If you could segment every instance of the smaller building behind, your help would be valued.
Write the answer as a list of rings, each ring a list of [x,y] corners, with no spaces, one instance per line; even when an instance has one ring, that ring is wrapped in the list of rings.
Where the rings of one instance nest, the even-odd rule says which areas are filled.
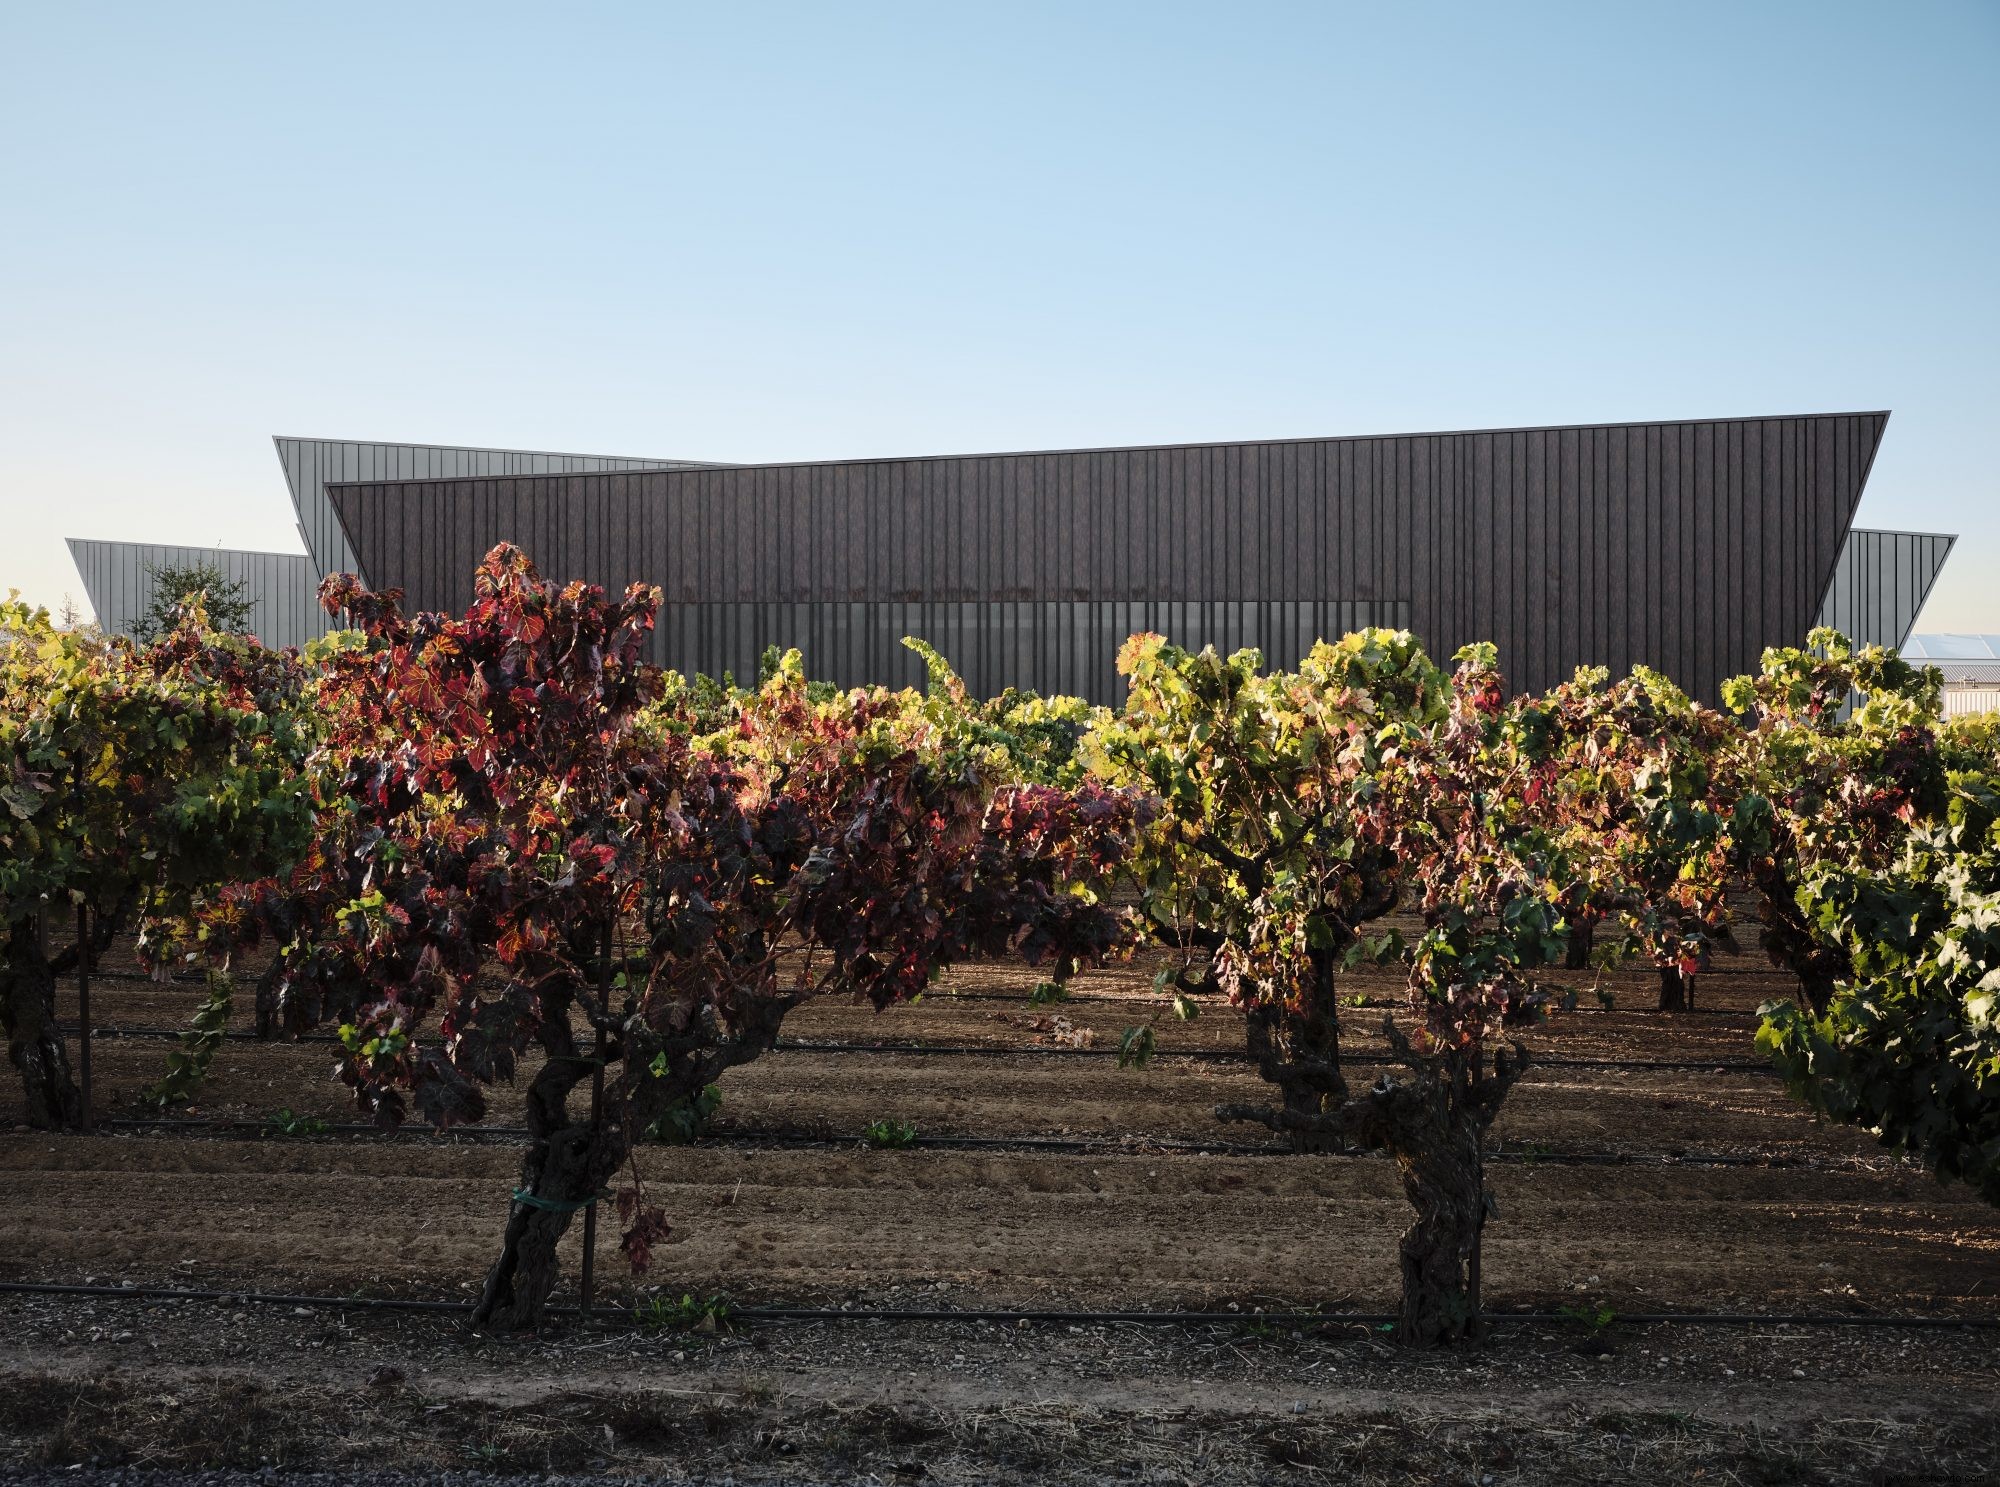
[[[1911,636],[1900,652],[1906,660],[1937,667],[1944,675],[1943,704],[1946,716],[2000,711],[2000,634],[1919,634]]]

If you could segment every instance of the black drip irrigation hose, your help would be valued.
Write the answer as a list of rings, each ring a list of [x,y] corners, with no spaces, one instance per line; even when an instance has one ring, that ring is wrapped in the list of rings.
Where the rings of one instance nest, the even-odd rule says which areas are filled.
[[[1527,1068],[1602,1069],[1623,1069],[1645,1071],[1663,1071],[1778,1074],[1772,1064],[1751,1060],[1674,1060],[1578,1059],[1547,1057],[1537,1057],[1530,1053],[1527,1060]]]
[[[289,1133],[269,1119],[181,1117],[99,1118],[97,1128],[168,1135],[180,1131],[226,1137],[292,1139],[328,1136],[448,1142],[459,1139],[517,1144],[532,1139],[528,1128],[520,1126],[459,1126],[441,1131],[419,1125],[388,1127],[362,1122],[333,1122]],[[1249,1156],[1290,1154],[1290,1148],[1271,1144],[1210,1142],[1169,1137],[1133,1142],[1087,1137],[991,1137],[920,1135],[881,1149],[928,1148],[1143,1156],[1170,1154]],[[820,1148],[871,1145],[863,1134],[748,1131],[711,1132],[691,1143],[705,1147],[744,1148]]]
[[[926,1044],[906,1041],[866,1043],[792,1039],[781,1039],[773,1045],[773,1052],[833,1054],[875,1054],[962,1057],[1085,1058],[1120,1058],[1119,1050],[1114,1048],[1035,1046]],[[1180,1049],[1160,1048],[1149,1055],[1149,1060],[1175,1059],[1220,1063],[1250,1063],[1248,1054],[1234,1049]]]
[[[1112,1048],[1077,1048],[926,1044],[909,1042],[882,1042],[867,1044],[790,1039],[777,1041],[773,1051],[837,1054],[862,1053],[951,1056],[1119,1058],[1119,1050]],[[1529,1055],[1528,1068],[1632,1069],[1648,1071],[1775,1072],[1770,1064],[1740,1060],[1611,1060],[1540,1058]],[[1148,1060],[1181,1059],[1250,1065],[1254,1062],[1246,1052],[1232,1049],[1185,1049],[1157,1048]],[[1394,1059],[1377,1059],[1356,1051],[1347,1061],[1360,1066],[1389,1066]]]
[[[347,1140],[410,1140],[446,1143],[463,1140],[486,1144],[522,1144],[530,1140],[530,1131],[520,1126],[463,1126],[442,1130],[417,1125],[388,1127],[365,1122],[322,1122],[310,1117],[301,1117],[290,1131],[274,1118],[164,1117],[99,1117],[94,1123],[95,1130],[164,1136],[180,1134],[228,1139],[269,1139],[300,1140],[332,1136]]]
[[[1143,994],[1122,996],[1105,994],[1073,993],[1056,1002],[1031,1003],[1025,995],[996,992],[963,992],[946,990],[928,992],[910,1004],[919,1008],[927,1004],[951,1005],[962,1002],[988,1002],[1013,1004],[1031,1011],[1059,1013],[1063,1008],[1076,1004],[1119,1005],[1138,1007],[1171,1007],[1173,999]],[[1579,1015],[1644,1015],[1676,1020],[1692,1017],[1733,1017],[1754,1025],[1755,1012],[1723,1008],[1684,1008],[1664,1012],[1654,1007],[1613,1007],[1576,1005],[1559,1012],[1563,1018]],[[1396,997],[1341,1002],[1341,1011],[1395,1011],[1408,1009],[1408,999]],[[1234,1008],[1217,1005],[1204,1007],[1204,1015],[1234,1012]]]
[[[265,1037],[251,1031],[232,1029],[219,1034],[223,1039],[234,1042],[278,1044],[338,1044],[338,1035],[324,1033],[282,1034]],[[178,1040],[192,1030],[143,1027],[94,1025],[92,1029],[92,1039]],[[76,1023],[59,1024],[58,1030],[66,1036],[76,1036],[81,1030]]]
[[[858,1054],[1014,1058],[1119,1058],[1118,1049],[1033,1046],[929,1044],[909,1041],[868,1043],[782,1039],[772,1046],[773,1053]],[[1528,1068],[1633,1070],[1647,1072],[1692,1072],[1777,1074],[1771,1065],[1749,1060],[1656,1060],[1540,1058],[1529,1055]],[[1148,1060],[1176,1059],[1250,1065],[1253,1061],[1247,1053],[1231,1049],[1166,1049],[1154,1051]],[[101,1025],[92,1029],[92,1039],[174,1040],[183,1037],[183,1030]],[[222,1035],[226,1040],[251,1043],[332,1045],[340,1041],[333,1034],[313,1033],[263,1038],[252,1032],[231,1029]],[[1348,1060],[1358,1067],[1386,1066],[1394,1061],[1358,1055]],[[58,1030],[71,1037],[79,1033],[76,1024],[63,1024]]]
[[[1148,995],[1116,996],[1075,990],[1060,1001],[1034,1001],[1010,991],[928,991],[905,1005],[916,1008],[926,1002],[949,1006],[962,1001],[999,1001],[1036,1013],[1053,1013],[1078,1002],[1107,1007],[1170,1007],[1173,998]],[[1673,1011],[1661,1011],[1656,1007],[1583,1007],[1579,1005],[1561,1013],[1565,1018],[1584,1013],[1597,1017],[1623,1015],[1643,1017],[1663,1017],[1677,1021],[1691,1017],[1735,1017],[1747,1023],[1756,1019],[1755,1011],[1737,1011],[1731,1007],[1679,1007]],[[93,981],[142,981],[156,985],[204,985],[204,978],[199,975],[171,975],[165,979],[137,971],[94,971],[89,971]],[[1343,1011],[1400,1011],[1411,1004],[1402,997],[1367,997],[1361,1001],[1343,1001]],[[1234,1007],[1207,1007],[1216,1014],[1234,1011]],[[73,974],[55,978],[59,985],[76,979]],[[252,1037],[253,1033],[228,1033],[228,1037]]]
[[[159,975],[138,971],[112,970],[93,964],[89,973],[92,981],[116,981],[162,985],[205,985],[207,980],[206,974],[198,972],[175,972]],[[76,982],[77,976],[73,969],[55,979],[58,985]]]
[[[920,1006],[925,1002],[946,1005],[962,1002],[989,1002],[1013,1004],[1034,1012],[1056,1012],[1065,1006],[1078,1004],[1144,1006],[1171,1006],[1171,999],[1144,994],[1130,996],[1074,992],[1058,1001],[1034,1004],[1026,994],[999,992],[964,992],[947,990],[927,992],[909,1005]],[[1755,1013],[1725,1008],[1685,1008],[1665,1012],[1653,1007],[1606,1008],[1580,1005],[1567,1010],[1561,1015],[1643,1015],[1678,1020],[1694,1017],[1732,1017],[1751,1022]],[[144,983],[160,986],[198,986],[206,984],[206,976],[195,973],[173,973],[163,978],[141,972],[91,969],[92,980]],[[1370,998],[1343,1004],[1343,1010],[1394,1011],[1408,1006],[1403,998]],[[56,978],[59,985],[75,982],[74,973]],[[1217,1013],[1234,1009],[1210,1008]]]
[[[909,1141],[879,1148],[859,1134],[742,1131],[710,1133],[693,1143],[704,1147],[734,1149],[812,1149],[843,1148],[964,1150],[1031,1155],[1081,1155],[1141,1158],[1196,1156],[1262,1158],[1298,1155],[1289,1146],[1270,1143],[1207,1142],[1182,1138],[1162,1138],[1133,1142],[1087,1137],[1039,1137],[915,1136]],[[441,1132],[424,1126],[384,1127],[368,1123],[341,1122],[308,1131],[286,1132],[267,1120],[192,1117],[100,1118],[98,1129],[168,1137],[179,1134],[226,1139],[307,1140],[320,1137],[360,1140],[469,1141],[482,1144],[524,1144],[532,1134],[520,1126],[459,1126]],[[1529,1166],[1699,1167],[1851,1172],[1899,1169],[1895,1159],[1880,1160],[1700,1153],[1669,1153],[1515,1150],[1502,1148],[1486,1154],[1488,1163]],[[1312,1155],[1353,1160],[1386,1158],[1381,1151],[1323,1151]]]
[[[1398,1319],[1391,1313],[1155,1310],[1151,1311],[1094,1311],[1053,1309],[746,1306],[729,1311],[733,1322],[865,1322],[1171,1326],[1178,1327],[1388,1327]],[[399,1298],[345,1297],[235,1289],[0,1281],[0,1294],[39,1295],[102,1299],[203,1302],[458,1315],[469,1314],[470,1302]],[[1868,1313],[1775,1314],[1710,1312],[1616,1313],[1610,1325],[1845,1327],[1984,1330],[2000,1328],[2000,1318]],[[1485,1311],[1483,1319],[1494,1324],[1561,1325],[1577,1320],[1559,1311]],[[606,1308],[593,1311],[593,1318],[643,1325],[632,1313]],[[572,1304],[545,1307],[548,1314],[575,1317],[581,1309]]]

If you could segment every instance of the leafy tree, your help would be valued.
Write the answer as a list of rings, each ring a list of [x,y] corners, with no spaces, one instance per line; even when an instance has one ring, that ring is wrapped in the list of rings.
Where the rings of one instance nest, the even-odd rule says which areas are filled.
[[[223,882],[271,870],[303,846],[308,815],[298,773],[309,739],[307,718],[297,705],[303,677],[293,658],[208,629],[198,606],[150,647],[54,628],[46,613],[11,600],[0,607],[0,954],[0,1017],[26,1090],[30,1123],[48,1128],[72,1124],[83,1114],[53,1010],[55,981],[136,925],[142,954],[157,958],[181,942],[196,911]],[[71,932],[76,907],[87,910],[91,944],[81,944]]]
[[[1468,647],[1447,679],[1404,632],[1369,631],[1317,646],[1296,674],[1262,673],[1256,652],[1188,654],[1155,636],[1133,637],[1120,659],[1133,684],[1125,710],[1086,742],[1087,757],[1113,780],[1145,781],[1162,799],[1162,815],[1135,863],[1147,918],[1161,937],[1210,955],[1205,977],[1182,985],[1213,984],[1244,1010],[1251,1048],[1280,1095],[1276,1105],[1224,1105],[1220,1118],[1261,1122],[1305,1149],[1354,1145],[1391,1154],[1418,1215],[1403,1239],[1400,1340],[1423,1347],[1478,1331],[1478,1243],[1489,1208],[1481,1156],[1483,1135],[1525,1062],[1521,1050],[1488,1049],[1503,1023],[1544,1005],[1527,973],[1567,948],[1559,900],[1570,868],[1527,798],[1550,766],[1551,730],[1539,713],[1506,701],[1490,647]],[[1342,965],[1400,950],[1408,973],[1408,1030],[1389,1018],[1383,1031],[1405,1075],[1386,1075],[1357,1093],[1343,1068],[1336,980]],[[1405,948],[1393,936],[1370,942],[1364,927],[1402,899],[1421,915],[1422,934]]]
[[[1335,1139],[1308,1120],[1341,1096],[1336,974],[1344,962],[1387,945],[1366,940],[1366,926],[1396,906],[1399,884],[1391,848],[1362,834],[1356,806],[1379,766],[1378,732],[1391,721],[1429,722],[1443,715],[1449,682],[1406,632],[1371,630],[1317,645],[1296,674],[1263,672],[1258,651],[1188,653],[1156,635],[1134,635],[1118,658],[1130,688],[1123,710],[1104,717],[1081,746],[1091,771],[1112,784],[1145,788],[1161,801],[1160,819],[1144,837],[1133,868],[1146,930],[1179,957],[1171,985],[1183,996],[1228,994],[1244,1011],[1249,1051],[1295,1120],[1284,1128],[1296,1150],[1316,1149]],[[1260,964],[1258,975],[1245,973],[1245,956]]]
[[[186,564],[146,564],[144,570],[152,584],[146,607],[133,623],[133,635],[142,643],[153,642],[178,627],[183,608],[192,602],[201,606],[211,630],[239,635],[248,631],[254,606],[246,580],[229,578],[217,564],[204,560]]]
[[[920,639],[906,637],[903,643],[925,662],[928,684],[920,702],[912,700],[915,713],[956,747],[988,749],[992,763],[1012,780],[1072,786],[1087,776],[1079,747],[1092,728],[1108,717],[1108,711],[1077,697],[1061,695],[1045,697],[1031,691],[1010,687],[993,699],[976,699],[942,654]]]
[[[236,892],[225,910],[238,939],[269,932],[281,941],[280,1005],[289,1027],[339,1021],[342,1073],[363,1107],[390,1123],[415,1112],[441,1127],[481,1118],[485,1088],[539,1053],[526,1102],[531,1137],[501,1250],[475,1309],[481,1323],[531,1325],[557,1281],[556,1242],[646,1136],[705,1098],[723,1073],[770,1048],[789,1009],[812,996],[848,993],[880,1006],[918,994],[943,965],[966,957],[1020,954],[1065,974],[1120,947],[1124,924],[1092,891],[1127,851],[1140,802],[1102,788],[993,787],[970,758],[912,746],[875,728],[889,694],[813,695],[793,659],[739,702],[724,748],[662,709],[663,677],[639,660],[659,594],[636,584],[621,601],[580,583],[548,584],[518,550],[502,545],[482,562],[467,615],[401,617],[394,595],[367,594],[351,577],[328,580],[323,599],[362,628],[365,648],[331,659],[323,693],[331,734],[315,775],[320,805],[316,842],[296,873]],[[641,1268],[668,1227],[634,1171],[618,1199],[628,1257]],[[602,1079],[601,1118],[568,1108],[579,1084]]]
[[[1822,1115],[1871,1130],[1889,1147],[1913,1153],[1942,1178],[1963,1179],[1990,1203],[2000,1204],[2000,757],[1991,756],[1976,766],[1949,771],[1942,810],[1910,831],[1887,863],[1823,857],[1805,868],[1796,899],[1814,934],[1845,957],[1840,983],[1823,1011],[1775,1000],[1760,1009],[1759,1045],[1771,1054],[1794,1092]]]
[[[1759,673],[1725,683],[1724,702],[1755,726],[1735,739],[1732,751],[1743,782],[1731,829],[1733,853],[1759,897],[1761,940],[1772,961],[1798,976],[1805,1006],[1823,1014],[1854,969],[1845,936],[1825,933],[1803,894],[1808,879],[1822,869],[1884,869],[1901,854],[1912,827],[1938,820],[1947,803],[1946,754],[1938,727],[1940,675],[1932,668],[1919,669],[1879,646],[1856,651],[1844,636],[1825,628],[1813,630],[1806,648],[1767,649]],[[1951,737],[1976,738],[1968,729]]]
[[[1990,1201],[2000,1202],[2000,846],[2000,737],[1989,724],[1939,720],[1940,676],[1878,647],[1854,648],[1841,634],[1821,628],[1803,648],[1766,651],[1759,674],[1729,682],[1724,699],[1755,723],[1739,747],[1748,784],[1732,830],[1737,851],[1759,892],[1766,950],[1801,978],[1800,1004],[1766,1003],[1758,1036],[1797,1095],[1823,1116],[1868,1128],[1888,1146],[1915,1154],[1941,1176],[1964,1179]]]
[[[1988,760],[2000,757],[2000,710],[1988,712],[1961,714],[1944,718],[1936,727],[1941,744],[1949,753],[1958,754],[1969,760]]]
[[[1457,653],[1448,714],[1431,726],[1390,725],[1365,822],[1393,851],[1424,928],[1407,950],[1409,1039],[1388,1019],[1383,1030],[1410,1077],[1384,1077],[1365,1093],[1348,1097],[1331,1117],[1394,1158],[1418,1217],[1401,1242],[1403,1301],[1398,1333],[1413,1346],[1474,1336],[1480,1332],[1480,1240],[1494,1205],[1484,1183],[1483,1137],[1528,1061],[1522,1046],[1491,1047],[1505,1026],[1546,1015],[1550,1000],[1532,973],[1565,958],[1567,927],[1562,910],[1596,839],[1574,830],[1575,816],[1554,784],[1577,769],[1580,735],[1530,697],[1507,702],[1493,646],[1474,644]]]
[[[1661,1011],[1692,1008],[1696,976],[1706,968],[1716,943],[1728,943],[1726,894],[1732,865],[1728,829],[1737,786],[1731,769],[1734,728],[1723,716],[1694,702],[1663,674],[1641,667],[1613,683],[1603,668],[1583,668],[1535,704],[1534,712],[1562,745],[1564,766],[1535,800],[1567,838],[1566,860],[1575,866],[1563,907],[1569,923],[1589,929],[1615,916],[1627,926],[1631,941],[1659,971]]]

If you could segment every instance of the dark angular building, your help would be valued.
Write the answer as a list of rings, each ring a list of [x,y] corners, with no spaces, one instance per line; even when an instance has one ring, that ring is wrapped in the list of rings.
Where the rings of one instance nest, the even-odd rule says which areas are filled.
[[[130,634],[151,600],[161,568],[209,567],[239,585],[251,606],[250,629],[268,645],[301,646],[326,632],[330,625],[317,600],[322,578],[357,566],[326,493],[330,482],[545,473],[687,465],[686,461],[455,446],[274,436],[273,442],[289,491],[303,552],[251,551],[71,537],[68,544],[99,625],[110,633]]]
[[[765,645],[800,646],[812,673],[845,683],[918,681],[922,669],[898,642],[907,633],[931,639],[981,692],[1014,685],[1116,701],[1115,649],[1128,632],[1152,628],[1186,645],[1258,646],[1271,664],[1292,666],[1312,641],[1370,623],[1413,629],[1438,656],[1476,638],[1496,641],[1513,685],[1540,690],[1585,664],[1654,665],[1709,701],[1727,676],[1752,669],[1765,646],[1799,643],[1816,621],[1841,621],[1867,639],[1901,644],[1950,546],[1950,538],[1849,531],[1889,415],[1865,413],[749,466],[565,470],[326,482],[323,491],[367,583],[406,591],[411,608],[462,608],[478,558],[499,540],[515,541],[551,576],[587,578],[615,589],[641,579],[665,590],[655,659],[684,671],[751,673]]]

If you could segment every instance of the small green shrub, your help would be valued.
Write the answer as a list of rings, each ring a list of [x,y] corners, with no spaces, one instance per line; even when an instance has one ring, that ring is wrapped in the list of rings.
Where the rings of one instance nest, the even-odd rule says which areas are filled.
[[[1602,1330],[1615,1322],[1616,1314],[1608,1305],[1600,1302],[1563,1305],[1558,1312],[1564,1319],[1594,1333]]]
[[[677,1299],[658,1294],[643,1297],[635,1304],[634,1317],[641,1327],[651,1331],[692,1333],[702,1336],[716,1336],[733,1329],[736,1306],[725,1294],[720,1293],[704,1297],[685,1293]]]
[[[328,1134],[331,1124],[322,1118],[295,1112],[288,1107],[282,1107],[266,1120],[267,1133],[283,1137],[308,1137]]]
[[[1120,1036],[1117,1058],[1118,1068],[1144,1068],[1156,1052],[1156,1036],[1152,1025],[1144,1025],[1126,1028]]]
[[[145,1089],[140,1098],[146,1105],[163,1110],[188,1102],[199,1091],[215,1055],[224,1040],[232,1010],[234,986],[230,973],[218,970],[208,975],[206,995],[191,1019],[190,1029],[182,1034],[177,1047],[169,1053],[167,1073]]]
[[[710,1083],[698,1094],[689,1096],[672,1104],[646,1128],[643,1139],[650,1143],[669,1145],[689,1144],[708,1132],[722,1103],[722,1095],[717,1085]]]
[[[917,1140],[918,1132],[915,1124],[907,1120],[891,1119],[882,1119],[871,1123],[864,1131],[864,1138],[870,1146],[880,1149],[897,1149],[911,1147]]]

